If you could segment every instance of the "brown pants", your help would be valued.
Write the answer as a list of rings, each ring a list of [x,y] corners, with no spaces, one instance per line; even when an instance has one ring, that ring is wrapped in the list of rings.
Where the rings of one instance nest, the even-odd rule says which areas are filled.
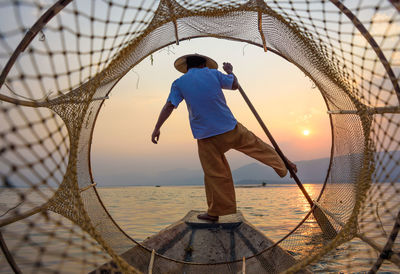
[[[204,173],[205,188],[208,206],[208,215],[218,216],[236,213],[236,204],[235,193],[231,171],[228,163],[225,157],[224,153],[233,148],[271,167],[277,172],[279,176],[283,177],[288,173],[284,163],[273,147],[265,143],[242,125],[239,122],[234,129],[225,133],[207,138],[198,140],[198,146],[199,156]]]

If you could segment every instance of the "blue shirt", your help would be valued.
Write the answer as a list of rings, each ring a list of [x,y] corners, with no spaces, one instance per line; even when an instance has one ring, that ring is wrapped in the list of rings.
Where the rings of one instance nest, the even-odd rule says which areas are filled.
[[[192,68],[185,74],[173,82],[167,102],[170,101],[176,109],[184,98],[188,109],[190,125],[195,139],[202,139],[224,133],[235,128],[237,122],[232,113],[227,105],[222,89],[232,89],[232,85],[234,80],[234,76],[224,74],[217,70],[206,68]]]

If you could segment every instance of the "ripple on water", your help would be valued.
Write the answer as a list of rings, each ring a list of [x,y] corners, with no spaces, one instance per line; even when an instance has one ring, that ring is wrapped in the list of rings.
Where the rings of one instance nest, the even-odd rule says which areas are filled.
[[[126,233],[136,240],[141,241],[154,234],[185,216],[189,210],[206,210],[206,199],[203,187],[180,187],[129,187],[97,188],[103,202],[111,215]],[[277,185],[260,188],[237,188],[236,192],[238,207],[246,219],[273,241],[278,241],[293,229],[303,218],[310,208],[307,202],[297,188],[288,186]],[[368,261],[372,258],[376,259],[375,250],[370,250],[366,244],[360,241],[353,241],[338,248],[328,255],[336,260],[322,260],[310,267],[314,272],[342,272],[350,262],[357,261],[361,263]],[[289,251],[300,257],[317,243],[322,244],[318,226],[315,221],[308,220],[304,223],[305,233],[296,233],[291,237],[293,242],[297,241],[304,244]],[[312,197],[317,197],[321,185],[308,185],[307,189]],[[13,202],[6,199],[10,199],[3,190],[0,200],[1,209]],[[384,262],[381,272],[393,273],[393,265]],[[38,244],[46,244],[47,238],[35,233],[34,237]],[[16,223],[14,230],[24,232],[24,227],[19,228]],[[365,271],[365,269],[352,269],[351,273]],[[348,256],[348,252],[352,252],[352,257]],[[77,249],[77,254],[83,250]]]

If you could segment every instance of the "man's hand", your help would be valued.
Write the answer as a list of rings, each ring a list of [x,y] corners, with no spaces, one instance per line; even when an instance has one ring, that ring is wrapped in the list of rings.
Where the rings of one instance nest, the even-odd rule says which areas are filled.
[[[224,62],[223,65],[223,70],[228,74],[232,74],[233,72],[233,66],[228,62]]]
[[[155,144],[157,144],[160,136],[160,130],[158,129],[154,129],[153,134],[152,132],[152,136],[151,139],[152,137],[152,142]]]
[[[226,73],[228,74],[232,74],[234,76],[234,80],[232,86],[232,90],[234,90],[238,89],[239,86],[238,81],[236,77],[233,73],[233,66],[228,62],[224,62],[223,64],[223,68]]]
[[[160,129],[165,121],[166,121],[171,114],[174,109],[174,105],[169,101],[168,100],[162,109],[157,122],[154,129],[152,134],[151,139],[154,144],[157,144],[160,136]]]

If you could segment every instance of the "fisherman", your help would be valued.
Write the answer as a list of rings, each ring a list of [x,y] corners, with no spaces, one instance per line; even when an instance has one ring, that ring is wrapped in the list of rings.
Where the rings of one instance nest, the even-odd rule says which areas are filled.
[[[200,219],[211,221],[217,221],[221,215],[236,214],[236,202],[234,186],[231,171],[224,153],[231,149],[235,149],[273,168],[280,177],[284,177],[288,173],[283,161],[274,149],[252,133],[236,120],[226,103],[222,89],[237,90],[239,85],[237,79],[233,72],[233,66],[229,63],[223,63],[223,69],[227,74],[217,71],[218,65],[213,59],[206,56],[197,54],[190,54],[178,58],[174,64],[175,68],[184,74],[172,83],[171,90],[166,103],[162,109],[151,137],[153,143],[157,144],[160,136],[160,128],[183,99],[185,100],[188,110],[191,129],[194,137],[197,141],[199,157],[204,173],[204,179],[208,208],[207,212],[196,216]],[[296,173],[297,171],[296,165],[289,161],[288,162]]]

